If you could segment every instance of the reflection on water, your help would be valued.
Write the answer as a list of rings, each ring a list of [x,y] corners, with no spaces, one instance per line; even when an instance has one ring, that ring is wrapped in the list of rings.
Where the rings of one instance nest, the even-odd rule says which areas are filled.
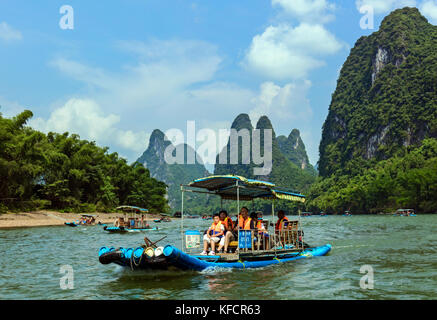
[[[173,244],[180,246],[179,222],[160,223],[160,230],[143,233],[119,234],[107,234],[100,226],[71,228],[65,227],[52,227],[0,230],[0,299],[216,299],[436,299],[437,276],[435,272],[437,268],[437,235],[433,232],[437,226],[437,216],[424,215],[416,217],[371,216],[337,217],[310,217],[302,219],[306,237],[305,241],[313,245],[333,244],[333,249],[328,256],[301,260],[259,269],[241,270],[217,269],[200,272],[159,271],[134,271],[114,265],[101,265],[98,261],[98,250],[101,246],[134,247],[141,245],[145,234],[154,241],[169,236],[158,245]],[[362,276],[359,268],[364,265],[372,265],[375,273],[375,290],[360,290],[359,283]],[[71,265],[74,270],[74,290],[60,290],[60,267],[64,265]],[[203,230],[208,227],[209,221],[191,219],[184,222],[186,228]]]

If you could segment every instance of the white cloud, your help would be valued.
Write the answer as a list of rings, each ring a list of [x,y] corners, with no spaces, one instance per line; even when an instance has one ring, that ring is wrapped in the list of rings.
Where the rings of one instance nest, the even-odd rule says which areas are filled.
[[[67,76],[81,82],[89,89],[89,94],[81,94],[87,98],[71,99],[65,104],[56,109],[47,119],[36,119],[32,124],[46,132],[49,131],[79,133],[82,138],[95,140],[101,145],[108,145],[114,151],[128,155],[131,161],[135,160],[147,147],[148,134],[157,128],[163,131],[174,128],[185,131],[187,120],[194,120],[198,130],[205,128],[214,130],[218,136],[218,129],[229,129],[230,121],[240,113],[263,113],[272,118],[272,121],[290,130],[293,125],[297,126],[312,113],[306,95],[312,83],[300,80],[280,87],[270,82],[265,84],[258,90],[253,90],[228,82],[213,81],[222,60],[213,46],[201,42],[166,41],[153,43],[129,42],[118,43],[118,47],[135,54],[138,60],[137,64],[125,66],[119,71],[98,68],[75,61],[63,58],[53,60],[51,65]],[[310,43],[303,37],[293,39],[297,45],[307,46],[311,51],[319,47],[322,52],[329,52],[336,50],[325,43],[319,45]]]
[[[401,8],[408,6],[411,7],[415,7],[418,1],[414,0],[356,0],[356,6],[358,10],[363,6],[370,6],[374,9],[374,13],[377,14],[382,14],[390,12],[396,9]]]
[[[15,116],[20,113],[27,109],[31,109],[30,108],[26,108],[23,106],[18,102],[14,101],[10,101],[4,97],[0,96],[0,113],[1,113],[3,117],[5,117],[9,118]]]
[[[251,45],[247,53],[243,64],[250,70],[272,79],[299,79],[306,78],[309,72],[324,65],[324,61],[318,58],[322,56],[335,54],[345,46],[332,34],[321,25],[315,25],[303,23],[294,28],[287,24],[282,24],[278,26],[270,26],[261,34],[254,37]]]
[[[307,97],[308,92],[312,85],[309,80],[292,83],[289,83],[282,87],[272,82],[266,82],[261,85],[259,95],[252,100],[254,107],[249,114],[254,124],[262,115],[268,115],[271,120],[277,122],[283,122],[298,121],[312,117],[312,112],[309,101]]]
[[[437,24],[437,1],[435,0],[429,0],[425,1],[421,4],[420,9],[423,15],[424,15],[428,18],[431,23],[436,24]]]
[[[0,39],[1,39],[5,41],[20,40],[22,39],[22,35],[21,32],[15,29],[10,26],[5,22],[1,22],[0,25]]]
[[[108,106],[115,105],[131,109],[155,108],[174,103],[174,98],[184,94],[187,89],[196,84],[211,81],[222,60],[216,52],[216,47],[200,41],[151,41],[146,43],[140,42],[121,42],[117,45],[124,50],[134,53],[140,61],[135,65],[124,66],[121,72],[112,73],[96,68],[89,67],[78,62],[62,58],[56,59],[50,64],[65,74],[96,89],[101,90],[101,94],[98,98],[102,105]]]
[[[144,151],[144,146],[148,137],[145,132],[139,132],[135,133],[130,130],[125,131],[114,126],[119,123],[120,117],[113,114],[105,115],[98,103],[90,99],[70,99],[62,106],[56,109],[52,112],[47,120],[40,118],[31,119],[29,126],[46,133],[51,131],[61,133],[66,132],[78,134],[83,139],[95,141],[100,145],[105,146],[111,144],[119,147],[127,151],[139,152]]]
[[[334,4],[330,3],[326,0],[272,0],[272,6],[277,6],[282,8],[285,13],[297,18],[301,21],[318,23],[322,23],[330,21],[335,18],[331,12],[336,8]]]

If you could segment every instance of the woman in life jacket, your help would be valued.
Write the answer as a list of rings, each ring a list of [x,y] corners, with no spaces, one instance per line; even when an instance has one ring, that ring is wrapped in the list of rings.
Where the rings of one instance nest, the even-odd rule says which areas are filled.
[[[225,227],[225,234],[228,232],[232,232],[234,225],[233,227],[233,222],[231,218],[228,215],[227,211],[225,210],[221,210],[219,213],[220,220]]]
[[[218,242],[220,244],[219,249],[220,249],[224,246],[225,238],[224,236],[225,228],[223,224],[220,220],[219,214],[214,214],[213,220],[214,220],[212,224],[205,234],[203,239],[204,241],[204,249],[201,255],[207,255],[208,246],[210,245],[211,246],[211,250],[208,255],[215,255],[215,247]]]

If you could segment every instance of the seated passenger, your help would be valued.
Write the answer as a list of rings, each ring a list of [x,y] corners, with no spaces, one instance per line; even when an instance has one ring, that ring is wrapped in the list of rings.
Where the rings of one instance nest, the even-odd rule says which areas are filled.
[[[224,226],[226,232],[224,233],[231,232],[232,232],[233,228],[233,222],[231,218],[228,215],[226,210],[221,210],[219,214],[220,220]]]
[[[275,231],[281,231],[283,227],[283,222],[285,221],[289,221],[287,217],[285,216],[285,212],[283,210],[279,210],[278,213],[278,221],[276,223],[275,227]]]
[[[217,243],[219,243],[221,248],[224,244],[225,239],[224,236],[225,228],[221,221],[220,222],[219,214],[214,214],[213,221],[214,219],[214,221],[204,236],[203,241],[204,239],[204,249],[201,255],[205,255],[207,254],[208,246],[209,244],[211,246],[211,250],[209,254],[210,255],[215,255],[215,247]]]
[[[257,220],[256,227],[258,230],[259,235],[261,238],[261,243],[265,250],[269,249],[269,235],[267,231],[263,222],[263,213],[261,212],[257,212]]]
[[[228,252],[228,247],[230,242],[235,240],[238,239],[238,230],[248,230],[255,229],[255,224],[249,216],[249,212],[247,208],[246,207],[242,207],[240,211],[240,215],[239,215],[237,223],[236,222],[232,231],[227,233],[225,239],[225,243],[224,248],[225,252]]]

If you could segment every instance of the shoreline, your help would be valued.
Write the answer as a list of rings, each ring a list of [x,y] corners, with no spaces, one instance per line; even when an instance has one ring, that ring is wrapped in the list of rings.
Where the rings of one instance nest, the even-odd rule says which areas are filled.
[[[12,213],[0,214],[0,229],[23,228],[34,227],[63,226],[65,222],[70,222],[78,220],[83,214],[69,213],[63,213],[54,211],[40,210],[41,211]],[[103,224],[112,224],[116,218],[123,217],[124,213],[91,213],[92,215],[96,215],[96,223],[100,222]],[[162,216],[158,214],[149,214],[145,221],[152,221]]]

